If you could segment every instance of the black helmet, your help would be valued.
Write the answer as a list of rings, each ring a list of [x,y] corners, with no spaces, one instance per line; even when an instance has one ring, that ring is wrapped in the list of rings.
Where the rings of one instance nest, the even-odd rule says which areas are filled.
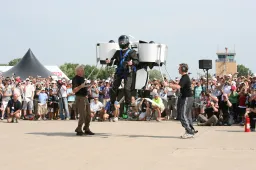
[[[110,40],[109,43],[115,43],[115,41],[114,40]]]
[[[125,35],[121,35],[118,40],[119,46],[121,49],[125,49],[128,48],[129,44],[129,37]]]
[[[153,41],[148,42],[151,44],[152,44],[156,43]]]

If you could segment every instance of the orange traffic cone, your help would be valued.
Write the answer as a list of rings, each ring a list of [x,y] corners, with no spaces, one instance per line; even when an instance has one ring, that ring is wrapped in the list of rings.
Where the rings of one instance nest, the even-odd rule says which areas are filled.
[[[245,119],[245,132],[250,132],[250,118],[247,116]]]

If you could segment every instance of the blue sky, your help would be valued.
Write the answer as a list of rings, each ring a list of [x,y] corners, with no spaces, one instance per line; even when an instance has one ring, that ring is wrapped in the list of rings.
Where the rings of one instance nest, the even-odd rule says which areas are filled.
[[[198,59],[209,59],[216,60],[216,49],[222,50],[226,47],[233,50],[235,44],[235,49],[237,54],[236,58],[237,62],[246,66],[256,73],[254,48],[256,47],[256,24],[255,20],[256,12],[256,0],[192,0],[135,0],[123,1],[113,0],[104,1],[95,0],[93,1],[85,0],[7,0],[9,1],[0,0],[0,19],[1,23],[0,40],[0,63],[6,63],[12,59],[23,56],[30,47],[36,56],[44,65],[60,65],[66,62],[89,64],[96,64],[95,53],[95,43],[107,41],[111,39],[117,40],[121,34],[127,34],[132,35],[137,39],[149,41],[151,40],[162,43],[167,44],[169,48],[167,64],[168,70],[172,77],[177,76],[177,65],[182,62],[188,63],[194,78],[198,70]],[[214,73],[214,69],[210,71]]]

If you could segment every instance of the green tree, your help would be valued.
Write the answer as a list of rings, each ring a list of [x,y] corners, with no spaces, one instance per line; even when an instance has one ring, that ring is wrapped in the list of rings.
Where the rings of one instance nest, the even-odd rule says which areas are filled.
[[[241,64],[242,65],[237,65],[238,77],[242,76],[246,76],[250,75],[251,76],[253,74],[251,70],[243,65]]]
[[[85,77],[86,78],[91,79],[95,79],[96,77],[95,76],[98,72],[99,71],[98,68],[95,67],[97,66],[85,65],[85,70],[84,68],[85,74],[84,73]]]
[[[21,58],[17,58],[12,60],[7,64],[10,66],[14,66],[20,62]]]
[[[64,63],[64,64],[60,66],[60,70],[61,69],[63,73],[65,73],[67,77],[71,79],[72,78],[75,76],[75,69],[78,64],[70,63]]]
[[[211,79],[212,77],[212,76],[209,72],[208,74],[208,78]],[[206,72],[204,77],[207,78],[207,74]]]
[[[0,66],[8,66],[8,64],[0,64]]]
[[[158,70],[152,69],[154,70],[150,70],[149,73],[149,79],[151,80],[155,79],[160,80],[162,80],[162,76],[160,71]],[[163,74],[163,78],[164,77],[167,75]]]
[[[87,78],[89,77],[89,79],[94,80],[99,78],[100,79],[106,79],[114,73],[115,69],[113,68],[104,68],[100,69],[90,65],[85,65],[85,69],[84,70],[85,74],[85,78]],[[66,63],[62,65],[61,64],[60,68],[70,79],[74,77],[75,75],[75,69],[78,64],[68,63]],[[93,70],[94,68],[94,72]],[[90,77],[88,76],[90,75]]]
[[[97,77],[97,78],[102,79],[107,79],[107,78],[112,76],[115,72],[115,69],[113,67],[109,67],[107,68],[101,69]]]
[[[87,65],[85,67],[85,77],[91,79],[91,80],[100,79],[106,79],[112,75],[115,71],[115,69],[111,67],[105,68],[95,68],[95,66]],[[89,76],[90,74],[90,78]]]

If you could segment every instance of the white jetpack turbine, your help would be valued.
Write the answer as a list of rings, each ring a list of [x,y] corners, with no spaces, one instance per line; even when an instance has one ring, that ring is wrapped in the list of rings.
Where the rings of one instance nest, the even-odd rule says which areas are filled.
[[[97,67],[99,63],[102,65],[102,67],[101,68],[96,75],[96,78],[103,67],[104,66],[103,65],[107,65],[106,60],[107,59],[111,60],[110,59],[112,58],[116,51],[120,49],[119,45],[112,40],[108,41],[110,42],[98,43],[96,45],[96,66],[92,71],[87,78],[88,80],[89,78]]]

